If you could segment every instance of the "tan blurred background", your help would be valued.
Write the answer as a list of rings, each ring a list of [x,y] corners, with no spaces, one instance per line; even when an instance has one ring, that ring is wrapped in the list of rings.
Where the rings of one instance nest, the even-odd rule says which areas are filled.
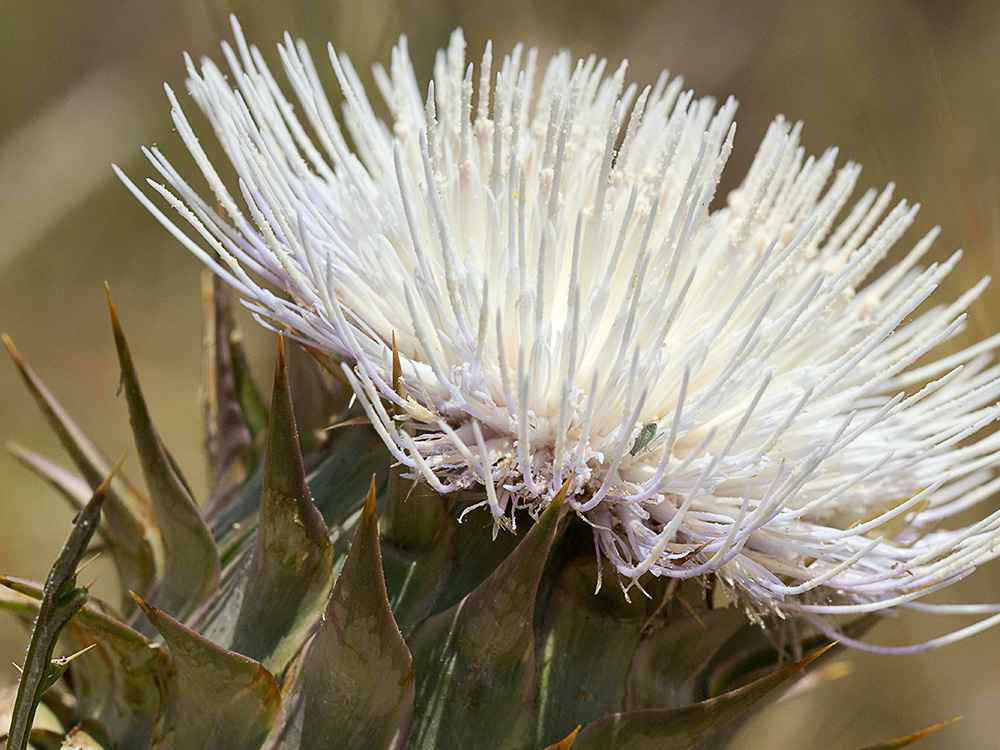
[[[110,281],[159,430],[196,487],[204,489],[199,403],[199,265],[154,222],[111,175],[113,160],[140,179],[152,172],[139,156],[139,145],[159,144],[171,156],[181,154],[160,83],[183,89],[182,51],[221,58],[216,41],[230,36],[225,16],[232,10],[277,69],[274,47],[284,29],[307,40],[320,64],[329,39],[364,72],[375,59],[387,62],[392,41],[405,31],[420,79],[426,81],[435,52],[455,25],[464,26],[473,59],[489,37],[501,54],[519,39],[549,51],[567,45],[577,54],[631,59],[630,79],[645,85],[664,67],[681,74],[699,95],[737,96],[741,103],[729,188],[745,166],[773,115],[805,120],[804,143],[814,153],[836,143],[842,158],[864,163],[863,186],[898,182],[897,193],[925,206],[901,250],[936,223],[944,224],[936,258],[964,246],[969,254],[947,286],[950,295],[1000,265],[997,134],[1000,130],[1000,2],[808,2],[781,0],[753,4],[624,0],[489,3],[481,0],[281,0],[265,3],[212,0],[20,0],[0,0],[0,325],[72,413],[113,456],[130,447],[124,403],[116,397],[117,373],[101,283]],[[848,654],[841,662],[848,675],[769,709],[743,732],[736,747],[851,750],[964,713],[966,719],[917,745],[921,748],[992,748],[1000,745],[1000,629],[931,654],[901,659]],[[62,500],[5,454],[0,457],[0,572],[42,579],[72,516]],[[0,363],[0,437],[61,458],[9,362]],[[883,624],[873,636],[882,643],[908,643],[936,635],[952,624],[924,617]],[[10,662],[21,661],[27,635],[8,616],[0,612],[0,684],[15,678]],[[970,600],[1000,601],[1000,567],[993,565],[955,591]],[[1000,330],[1000,285],[973,311],[972,334]],[[252,336],[257,360],[265,369],[274,341],[262,333]],[[139,476],[133,454],[125,466]]]

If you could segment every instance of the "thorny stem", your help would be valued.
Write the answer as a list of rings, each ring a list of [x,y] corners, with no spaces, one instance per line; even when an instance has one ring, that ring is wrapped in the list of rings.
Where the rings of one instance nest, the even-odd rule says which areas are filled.
[[[73,527],[46,580],[28,648],[13,708],[6,750],[25,750],[36,710],[43,693],[52,684],[48,677],[52,668],[51,658],[61,630],[89,598],[87,587],[76,587],[76,579],[78,566],[99,523],[101,508],[108,486],[121,464],[121,459],[75,518]]]

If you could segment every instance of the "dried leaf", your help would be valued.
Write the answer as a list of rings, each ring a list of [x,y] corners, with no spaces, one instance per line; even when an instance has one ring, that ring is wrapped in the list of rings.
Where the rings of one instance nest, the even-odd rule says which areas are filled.
[[[75,727],[68,733],[60,746],[60,750],[111,750],[114,746],[109,737],[103,732],[103,728],[94,721],[85,721]]]
[[[545,748],[545,750],[571,750],[581,727],[577,726],[571,733],[561,740]]]
[[[207,269],[202,276],[203,315],[204,321],[203,354],[204,412],[209,473],[212,489],[207,503],[208,513],[212,515],[238,492],[254,466],[254,441],[240,402],[230,345],[230,335],[233,326],[227,288]]]

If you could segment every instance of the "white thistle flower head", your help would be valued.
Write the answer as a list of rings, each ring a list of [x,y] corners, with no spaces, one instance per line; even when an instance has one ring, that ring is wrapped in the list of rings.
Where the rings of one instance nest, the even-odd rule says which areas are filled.
[[[936,232],[922,239],[902,262],[873,277],[872,272],[911,223],[917,207],[891,201],[892,187],[851,199],[860,168],[852,162],[836,169],[836,150],[808,158],[799,144],[799,126],[775,120],[743,182],[718,210],[709,209],[734,138],[735,101],[697,100],[665,72],[651,88],[625,84],[625,63],[608,76],[605,61],[559,53],[546,64],[519,45],[497,65],[488,44],[478,68],[468,63],[461,31],[439,52],[426,97],[415,79],[404,38],[393,51],[390,69],[373,70],[392,122],[378,119],[348,58],[328,52],[345,101],[337,119],[304,44],[287,37],[278,48],[291,99],[234,22],[236,48],[223,44],[229,78],[211,62],[188,63],[190,95],[208,118],[240,181],[227,186],[207,156],[170,88],[173,121],[212,191],[206,199],[154,148],[145,152],[166,184],[148,183],[192,227],[189,237],[126,177],[128,187],[187,247],[239,292],[260,320],[339,362],[379,434],[398,461],[441,493],[478,487],[496,521],[509,524],[517,507],[538,512],[569,479],[571,507],[593,527],[597,547],[629,585],[646,572],[680,579],[713,575],[752,612],[798,616],[831,634],[837,617],[900,608],[987,615],[979,623],[909,650],[940,645],[997,622],[997,607],[932,605],[915,601],[960,579],[1000,551],[1000,512],[948,531],[948,519],[994,494],[1000,436],[977,434],[999,416],[1000,370],[991,362],[998,336],[936,361],[925,355],[963,329],[966,308],[984,288],[985,280],[951,304],[922,304],[960,258],[918,267]],[[393,340],[403,375],[393,388]]]

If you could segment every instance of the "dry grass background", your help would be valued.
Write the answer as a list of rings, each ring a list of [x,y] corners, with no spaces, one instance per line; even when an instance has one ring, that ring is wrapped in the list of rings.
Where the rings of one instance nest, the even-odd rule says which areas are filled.
[[[140,178],[151,172],[139,156],[139,144],[159,144],[168,154],[181,155],[160,82],[183,89],[182,50],[219,59],[217,41],[230,36],[225,15],[237,12],[249,37],[270,54],[284,29],[307,40],[319,58],[327,39],[352,56],[360,72],[374,59],[387,61],[391,43],[405,31],[421,79],[428,76],[434,53],[455,25],[464,26],[473,58],[489,37],[500,52],[520,39],[550,52],[560,47],[631,61],[630,81],[651,82],[662,67],[683,75],[698,94],[736,95],[741,103],[737,147],[728,174],[739,177],[775,113],[805,120],[804,143],[813,154],[837,143],[842,157],[864,163],[863,187],[897,181],[897,194],[925,206],[900,251],[937,222],[945,227],[935,249],[939,258],[962,246],[969,252],[944,292],[951,295],[999,266],[997,133],[1000,116],[1000,5],[989,0],[833,3],[780,0],[751,4],[638,0],[509,0],[501,5],[478,0],[281,0],[263,3],[210,0],[90,0],[82,2],[0,0],[0,324],[71,412],[113,456],[130,447],[124,402],[116,397],[117,373],[101,283],[110,282],[161,434],[196,487],[203,487],[199,393],[199,265],[140,208],[110,174],[112,160]],[[917,745],[925,750],[996,747],[1000,742],[1000,629],[934,653],[903,659],[847,654],[837,663],[844,676],[769,708],[742,733],[736,747],[850,750],[963,713],[966,719]],[[0,572],[41,579],[69,525],[71,513],[60,499],[6,455],[0,456]],[[0,436],[52,456],[60,454],[10,365],[0,363]],[[925,617],[885,623],[873,634],[881,643],[914,642],[950,625]],[[27,637],[12,619],[0,614],[0,684],[14,678],[11,661],[21,661]],[[994,564],[955,590],[968,600],[1000,601],[999,568]],[[969,336],[1000,330],[1000,287],[994,286],[974,310]],[[274,340],[253,330],[254,354],[266,373]],[[133,454],[125,466],[139,475]]]

